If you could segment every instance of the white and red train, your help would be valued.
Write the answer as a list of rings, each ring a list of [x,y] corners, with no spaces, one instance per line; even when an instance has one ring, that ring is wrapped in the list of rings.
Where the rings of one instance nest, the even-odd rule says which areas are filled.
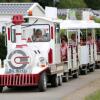
[[[4,68],[0,68],[0,92],[2,92],[4,86],[11,87],[33,86],[38,86],[40,92],[41,91],[45,91],[47,88],[47,83],[51,83],[51,85],[57,87],[58,85],[62,85],[62,80],[64,81],[68,81],[68,79],[69,75],[74,77],[75,78],[79,77],[78,76],[80,71],[85,73],[83,74],[87,74],[88,68],[90,71],[94,71],[94,67],[96,59],[96,50],[95,41],[91,44],[89,44],[81,45],[80,40],[81,33],[82,33],[80,29],[86,29],[89,27],[80,27],[76,25],[80,25],[79,23],[75,25],[76,27],[73,27],[74,25],[69,27],[68,22],[64,21],[53,20],[51,19],[40,17],[26,16],[24,19],[22,15],[14,15],[11,23],[7,23],[6,32],[7,30],[7,56],[4,62]],[[67,60],[65,61],[61,61],[61,49],[60,51],[61,45],[61,37],[60,30],[64,28],[64,33],[67,37],[68,39],[67,54]],[[35,39],[36,31],[42,32],[42,37],[43,38],[38,41]],[[76,41],[74,46],[70,42],[71,38],[71,34],[75,34],[75,37]],[[96,27],[90,27],[90,29],[95,28],[99,28],[99,26],[94,26]],[[95,40],[94,34],[92,37]]]

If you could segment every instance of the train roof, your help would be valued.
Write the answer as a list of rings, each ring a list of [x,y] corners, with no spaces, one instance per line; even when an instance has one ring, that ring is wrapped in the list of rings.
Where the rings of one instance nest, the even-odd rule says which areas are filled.
[[[82,29],[95,28],[100,28],[100,23],[97,23],[92,20],[86,21],[88,20],[68,20],[56,19],[44,17],[34,16],[26,16],[23,18],[34,18],[44,20],[50,22],[54,22],[52,23],[56,22],[54,23],[60,23],[60,28],[63,29]]]
[[[89,20],[91,21],[83,20],[63,20],[60,24],[60,28],[63,29],[82,29],[95,28],[100,28],[100,23],[96,23],[96,22]]]
[[[64,20],[60,19],[57,19],[45,17],[35,16],[24,16],[24,18],[30,18],[39,19],[51,22],[60,23]]]

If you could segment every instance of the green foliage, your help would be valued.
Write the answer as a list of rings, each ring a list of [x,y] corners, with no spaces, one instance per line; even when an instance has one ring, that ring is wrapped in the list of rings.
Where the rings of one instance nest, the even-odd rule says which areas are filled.
[[[60,8],[83,8],[87,7],[87,6],[84,1],[85,0],[60,0],[60,2],[56,5]]]
[[[100,23],[100,18],[94,17],[94,21],[97,23]],[[96,29],[96,35],[100,37],[100,29]]]
[[[57,5],[57,7],[62,8],[89,8],[96,9],[100,9],[100,0],[60,0],[60,1]]]
[[[37,2],[45,8],[45,6],[53,6],[53,0],[32,0],[36,2]]]
[[[85,4],[86,3],[88,8],[96,9],[100,9],[100,0],[84,0]]]
[[[85,100],[100,100],[100,90],[98,91],[97,91],[93,94],[90,95],[85,98]]]
[[[61,8],[89,8],[96,9],[100,9],[100,0],[59,0],[59,2],[57,2],[54,4],[54,0],[0,0],[0,2],[36,2],[40,3],[40,5],[44,6],[42,7],[49,6],[54,6],[55,4],[56,7]]]
[[[59,15],[58,18],[61,19],[65,20],[66,19],[66,15]]]
[[[82,12],[76,11],[76,19],[78,20],[82,20]]]
[[[100,18],[94,17],[94,21],[98,23],[100,23]]]
[[[5,36],[2,34],[0,34],[0,59],[3,60],[5,59],[7,53],[7,49],[5,45]]]

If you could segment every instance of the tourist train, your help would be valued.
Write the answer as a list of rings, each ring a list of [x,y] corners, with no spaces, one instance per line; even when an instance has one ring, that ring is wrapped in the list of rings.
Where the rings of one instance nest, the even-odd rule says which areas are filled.
[[[97,52],[95,40],[95,28],[100,28],[100,25],[92,21],[61,20],[57,20],[49,18],[44,17],[24,16],[18,14],[13,16],[12,21],[12,22],[6,24],[7,42],[7,55],[5,60],[4,61],[4,67],[0,69],[0,92],[4,91],[3,90],[3,87],[7,86],[8,88],[28,86],[30,87],[37,86],[40,92],[41,91],[46,91],[48,83],[55,87],[56,87],[63,84],[61,83],[64,82],[68,81],[69,77],[70,76],[74,78],[78,78],[80,73],[81,74],[87,74],[89,70],[92,73],[95,69],[95,63],[97,60]],[[65,51],[61,48],[62,42],[65,38],[62,38],[66,36],[66,46]],[[66,52],[65,59],[62,58],[63,54],[61,54],[64,52],[65,52]]]

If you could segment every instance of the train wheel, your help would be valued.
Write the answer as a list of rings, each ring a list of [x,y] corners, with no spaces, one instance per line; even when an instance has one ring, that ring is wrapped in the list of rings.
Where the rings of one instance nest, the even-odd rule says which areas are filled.
[[[3,87],[0,87],[0,93],[4,92],[3,91]]]
[[[63,82],[67,82],[69,80],[69,76],[68,73],[65,73],[65,76],[63,78]]]
[[[84,75],[87,75],[88,71],[87,66],[83,72]]]
[[[93,65],[92,68],[88,69],[91,71],[89,72],[94,72],[95,70],[95,65]]]
[[[79,76],[79,70],[76,70],[76,72],[73,76],[73,78],[78,78]]]
[[[53,75],[52,77],[51,84],[53,87],[57,87],[59,83],[59,79],[57,75]]]
[[[80,71],[81,75],[87,75],[88,71],[87,67],[85,67],[84,71],[82,68]]]
[[[38,88],[40,92],[42,92],[46,91],[47,87],[47,80],[46,73],[45,72],[41,74],[39,83]]]
[[[57,77],[59,78],[59,82],[58,85],[61,86],[62,84],[62,76]]]

